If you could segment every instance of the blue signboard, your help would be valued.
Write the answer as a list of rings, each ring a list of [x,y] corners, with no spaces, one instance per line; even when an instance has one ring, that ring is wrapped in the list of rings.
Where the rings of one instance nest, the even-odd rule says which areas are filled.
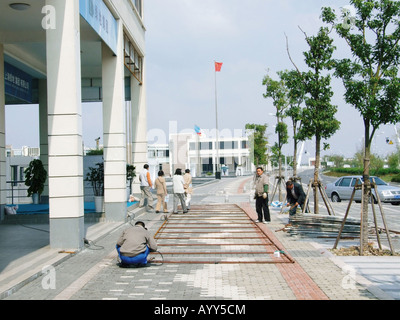
[[[5,61],[4,66],[5,93],[11,96],[22,100],[29,103],[32,103],[32,78],[30,75],[6,62]]]
[[[108,8],[102,0],[80,0],[80,14],[96,32],[115,54],[118,55],[119,53],[117,49],[118,29],[117,22]]]

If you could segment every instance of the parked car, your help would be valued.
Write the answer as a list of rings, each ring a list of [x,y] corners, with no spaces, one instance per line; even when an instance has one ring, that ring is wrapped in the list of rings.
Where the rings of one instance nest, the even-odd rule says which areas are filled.
[[[355,185],[358,180],[358,184],[360,184],[364,177],[360,176],[344,176],[331,183],[327,184],[325,188],[327,195],[331,198],[332,202],[339,202],[343,200],[348,200],[350,199]],[[377,186],[377,188],[381,202],[388,203],[395,205],[400,205],[400,188],[395,186],[391,186],[378,177],[372,176],[370,180],[374,179]],[[354,196],[354,200],[357,202],[361,202],[361,190],[357,190]],[[377,200],[374,188],[372,192],[374,199],[374,201],[376,204]]]

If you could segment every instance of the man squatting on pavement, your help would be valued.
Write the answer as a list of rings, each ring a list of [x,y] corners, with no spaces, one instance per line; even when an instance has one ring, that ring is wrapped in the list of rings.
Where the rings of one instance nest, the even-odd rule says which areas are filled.
[[[157,250],[157,244],[154,238],[147,229],[143,221],[137,221],[134,226],[124,230],[117,242],[116,247],[121,262],[120,265],[122,267],[132,265],[141,267],[147,265],[147,257],[149,253]]]

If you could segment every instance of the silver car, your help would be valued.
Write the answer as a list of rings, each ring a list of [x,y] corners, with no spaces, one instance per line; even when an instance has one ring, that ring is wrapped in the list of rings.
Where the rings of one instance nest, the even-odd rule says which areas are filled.
[[[358,184],[361,184],[362,176],[344,176],[331,183],[327,184],[325,188],[327,195],[331,198],[332,202],[339,202],[343,200],[348,200],[350,199],[355,185],[358,179]],[[390,203],[394,205],[400,205],[400,188],[395,186],[391,186],[378,177],[372,176],[370,180],[374,179],[377,186],[377,188],[381,202]],[[357,202],[361,202],[361,190],[357,190],[354,196],[354,200]],[[376,197],[375,190],[373,189],[374,202],[377,202]]]

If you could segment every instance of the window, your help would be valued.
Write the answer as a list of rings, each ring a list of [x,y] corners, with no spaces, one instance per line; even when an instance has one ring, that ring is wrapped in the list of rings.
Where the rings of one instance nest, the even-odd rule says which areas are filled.
[[[341,182],[340,181],[340,186],[343,187],[349,187],[350,185],[350,181],[351,183],[352,178],[343,178]]]
[[[220,149],[237,149],[238,144],[236,143],[238,142],[230,141],[225,141],[220,142]]]
[[[201,142],[200,145],[200,150],[212,150],[212,142]]]
[[[142,0],[135,0],[134,3],[135,6],[138,13],[139,13],[140,17],[142,17]]]
[[[351,185],[353,188],[357,183],[358,180],[358,184],[361,185],[361,182],[359,178],[353,178]]]
[[[196,150],[196,143],[194,142],[190,142],[189,145],[189,150]]]
[[[124,32],[124,46],[125,56],[124,63],[127,68],[134,77],[138,80],[140,84],[142,84],[143,78],[143,58],[136,49],[131,41],[128,37]]]

